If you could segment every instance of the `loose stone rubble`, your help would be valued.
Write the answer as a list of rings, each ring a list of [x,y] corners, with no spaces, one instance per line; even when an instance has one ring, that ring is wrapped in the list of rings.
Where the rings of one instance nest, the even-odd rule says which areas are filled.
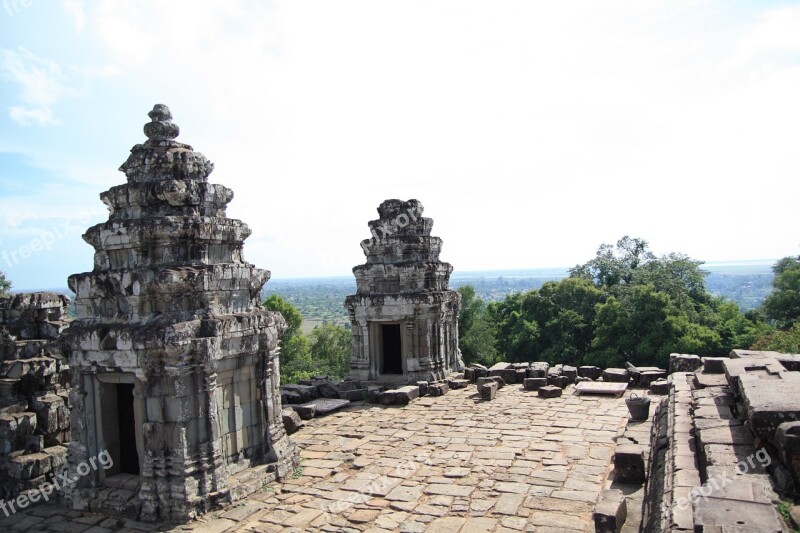
[[[377,381],[387,384],[408,384],[419,380],[434,381],[446,379],[450,373],[462,371],[464,367],[458,344],[458,316],[460,308],[460,294],[448,288],[452,265],[438,260],[443,240],[431,235],[433,220],[422,216],[423,207],[419,200],[408,201],[386,200],[378,207],[379,219],[368,222],[373,236],[361,242],[367,261],[353,269],[356,279],[357,293],[346,298],[345,304],[352,324],[353,350],[350,365],[350,378],[362,381]]]
[[[70,371],[57,340],[67,323],[66,319],[69,299],[63,295],[45,292],[14,295],[0,298],[0,498],[13,499],[19,494],[37,488],[47,481],[52,481],[57,471],[66,463],[67,451],[66,445],[70,440],[70,422],[68,404]]]
[[[83,238],[95,248],[94,271],[71,276],[68,283],[75,294],[76,318],[63,337],[69,350],[72,375],[72,440],[69,446],[69,472],[77,481],[66,489],[66,497],[72,509],[99,511],[149,520],[187,520],[219,503],[238,500],[276,478],[283,478],[293,469],[297,454],[284,429],[279,391],[278,340],[287,326],[280,314],[260,308],[260,292],[270,273],[243,261],[242,246],[251,231],[243,222],[225,217],[226,206],[234,196],[230,189],[206,181],[214,165],[190,146],[174,141],[180,131],[166,106],[156,104],[144,129],[148,141],[134,146],[122,168],[128,182],[100,194],[110,211],[109,221],[89,228]],[[113,466],[82,472],[82,466],[105,453],[113,460]]]

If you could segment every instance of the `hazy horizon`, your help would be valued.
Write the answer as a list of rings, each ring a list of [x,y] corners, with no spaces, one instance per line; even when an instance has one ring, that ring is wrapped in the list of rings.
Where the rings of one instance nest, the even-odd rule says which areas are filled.
[[[565,276],[568,270],[576,265],[571,266],[547,267],[535,267],[516,269],[454,270],[451,276],[451,280],[466,277],[484,276],[489,277],[521,277],[525,278],[536,277],[546,278],[553,277],[557,273]],[[736,267],[741,268],[751,266],[763,267],[756,270],[760,273],[771,272],[771,266],[779,259],[746,259],[742,260],[722,261],[711,263],[704,263],[702,268],[714,273],[724,273],[724,267]],[[289,277],[276,277],[274,272],[271,272],[271,279],[266,283],[275,282],[281,282],[319,280],[351,280],[356,283],[352,273],[346,274],[323,276]],[[60,291],[69,290],[66,283],[62,286],[44,286],[21,288],[13,286],[10,293],[46,291]]]

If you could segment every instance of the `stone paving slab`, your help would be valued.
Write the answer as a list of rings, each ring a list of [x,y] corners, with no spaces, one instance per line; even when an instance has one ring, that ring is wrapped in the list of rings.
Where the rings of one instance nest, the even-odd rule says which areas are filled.
[[[401,407],[374,406],[357,403],[313,421],[293,435],[303,459],[293,475],[236,505],[206,514],[197,521],[182,525],[155,525],[108,518],[101,515],[68,511],[56,505],[27,509],[0,521],[0,528],[13,531],[69,531],[98,533],[137,531],[267,532],[278,531],[462,532],[549,531],[569,532],[594,531],[592,514],[599,492],[610,485],[609,474],[616,438],[621,435],[629,415],[623,398],[578,395],[570,385],[559,398],[545,399],[515,386],[502,388],[493,402],[481,402],[474,385],[437,398],[423,397]]]

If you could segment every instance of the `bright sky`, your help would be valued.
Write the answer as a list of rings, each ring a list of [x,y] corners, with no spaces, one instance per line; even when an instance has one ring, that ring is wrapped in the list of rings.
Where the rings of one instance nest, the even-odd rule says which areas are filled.
[[[376,207],[384,198],[419,199],[435,222],[434,233],[444,239],[443,258],[460,270],[569,266],[591,259],[598,246],[627,234],[647,239],[656,253],[681,252],[706,261],[777,258],[800,253],[798,168],[800,163],[800,3],[709,1],[514,2],[510,1],[289,1],[267,2],[0,0],[0,267],[20,290],[65,287],[67,275],[92,269],[94,250],[79,237],[86,228],[107,218],[97,194],[125,180],[117,170],[133,145],[144,141],[142,127],[154,103],[167,103],[181,129],[180,139],[216,163],[211,179],[236,191],[227,213],[248,223],[254,232],[245,245],[246,258],[279,278],[346,274],[365,259],[358,242],[369,237],[367,221],[377,217]]]

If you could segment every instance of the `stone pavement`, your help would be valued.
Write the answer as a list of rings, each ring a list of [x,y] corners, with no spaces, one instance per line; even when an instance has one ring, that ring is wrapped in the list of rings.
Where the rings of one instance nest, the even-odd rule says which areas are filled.
[[[0,521],[0,528],[15,531],[31,531],[104,533],[110,531],[300,531],[443,532],[520,531],[553,532],[593,531],[592,512],[600,491],[608,486],[615,438],[622,434],[628,413],[623,398],[572,395],[573,386],[567,388],[563,397],[544,400],[516,384],[502,388],[493,402],[479,402],[475,387],[452,391],[443,397],[423,397],[402,408],[355,404],[340,412],[312,421],[292,437],[301,449],[302,462],[292,477],[234,506],[207,514],[195,522],[178,526],[158,526],[69,511],[54,505],[32,508]]]

